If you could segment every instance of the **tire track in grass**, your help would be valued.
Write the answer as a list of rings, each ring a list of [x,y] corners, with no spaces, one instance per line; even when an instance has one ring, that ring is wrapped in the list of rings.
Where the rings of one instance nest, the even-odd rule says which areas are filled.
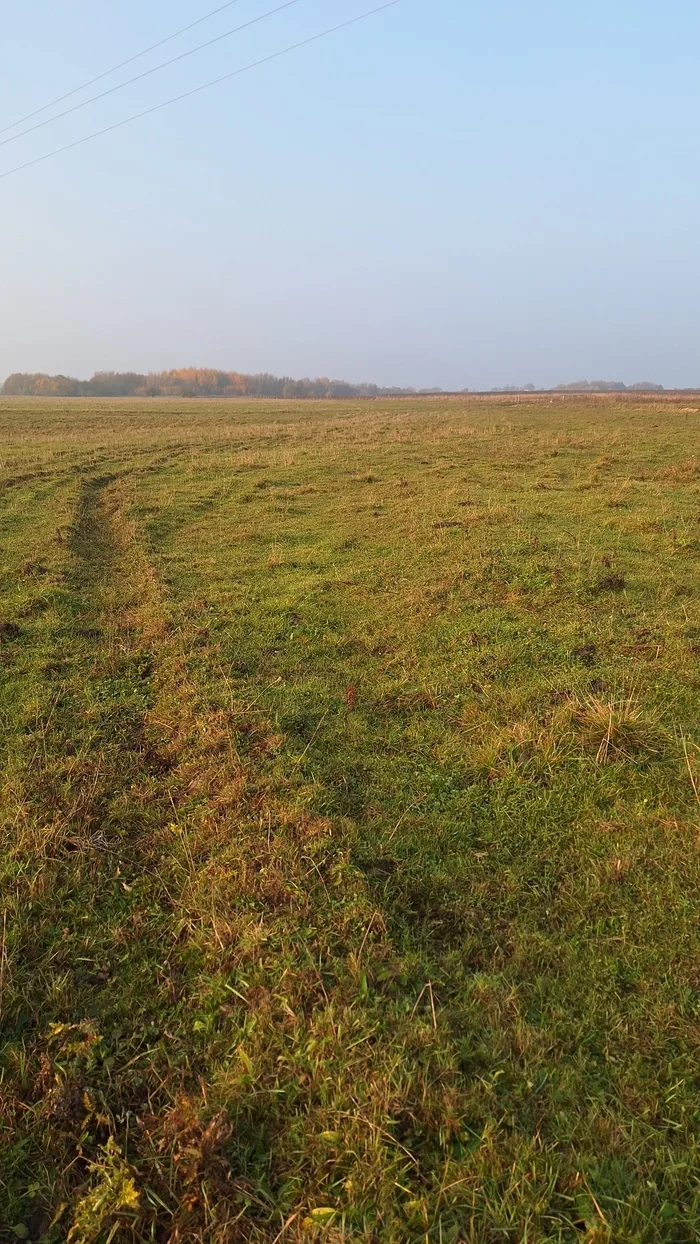
[[[348,864],[346,852],[329,841],[330,824],[307,815],[285,790],[276,797],[255,775],[255,748],[269,745],[264,726],[234,705],[227,713],[209,704],[187,676],[186,638],[167,631],[159,583],[139,548],[127,515],[130,481],[128,472],[85,479],[69,539],[54,646],[63,681],[47,690],[40,721],[23,743],[22,782],[6,795],[3,876],[1,1113],[7,1124],[0,1143],[0,1188],[14,1227],[57,1244],[101,1206],[93,1239],[103,1230],[159,1232],[158,1238],[267,1240],[274,1237],[289,1203],[276,1185],[305,1158],[284,1153],[302,1111],[311,1134],[354,1113],[353,1094],[376,1021],[355,1008],[367,984],[360,961],[346,961],[362,938],[367,959],[380,923]],[[347,1078],[335,1103],[325,1102],[309,1071],[309,1041],[320,1070],[327,1045]],[[357,1132],[375,1154],[386,1142],[402,1173],[406,1160],[381,1130],[367,1130],[366,1110]],[[317,1153],[306,1197],[327,1178],[325,1153]],[[357,1044],[356,1068],[344,1049],[349,1036]],[[243,763],[237,747],[242,738],[251,757]]]
[[[151,832],[166,814],[162,759],[147,736],[146,717],[152,702],[152,655],[137,625],[142,585],[120,522],[119,484],[113,475],[85,479],[80,492],[59,594],[62,602],[54,635],[54,659],[63,673],[59,684],[45,684],[43,708],[32,731],[20,740],[20,779],[5,793],[3,883],[4,910],[2,1016],[5,1043],[2,1054],[4,1111],[14,1124],[3,1136],[2,1175],[6,1202],[18,1226],[46,1229],[58,1199],[84,1180],[89,1162],[128,1119],[130,1087],[140,1103],[146,1077],[126,1079],[112,1103],[108,1097],[112,1068],[143,1056],[165,1015],[160,997],[158,941],[168,918],[156,881],[141,872],[139,860]]]

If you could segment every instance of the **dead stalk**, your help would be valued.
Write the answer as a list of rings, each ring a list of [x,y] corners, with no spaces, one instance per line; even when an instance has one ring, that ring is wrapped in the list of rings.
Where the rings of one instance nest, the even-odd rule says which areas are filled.
[[[2,1017],[3,1009],[4,981],[5,977],[6,957],[6,935],[7,913],[6,909],[3,913],[2,943],[0,951],[0,1018]]]
[[[687,742],[682,732],[681,734],[686,763],[690,779],[697,803],[700,805],[700,792],[692,767],[688,751]]]
[[[292,774],[296,773],[297,770],[301,764],[316,738],[324,722],[330,711],[330,707],[323,715],[318,724],[302,755],[299,757],[292,770]]]

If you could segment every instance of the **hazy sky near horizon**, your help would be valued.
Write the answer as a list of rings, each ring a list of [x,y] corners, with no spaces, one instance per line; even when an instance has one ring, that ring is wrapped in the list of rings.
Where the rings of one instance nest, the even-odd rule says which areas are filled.
[[[0,182],[0,379],[11,371],[60,371],[85,377],[97,369],[146,371],[188,365],[453,388],[593,379],[652,380],[671,386],[700,385],[700,147],[699,6],[695,0],[578,0],[402,0],[395,8]],[[215,7],[216,0],[27,1],[3,8],[0,128]],[[371,8],[374,0],[300,0],[284,12],[20,140],[0,146],[0,172]],[[282,0],[238,0],[230,9],[71,101],[65,107],[275,7]]]

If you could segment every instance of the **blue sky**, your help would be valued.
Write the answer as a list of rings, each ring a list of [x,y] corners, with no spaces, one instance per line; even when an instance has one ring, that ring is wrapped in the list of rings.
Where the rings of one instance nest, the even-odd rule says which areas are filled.
[[[700,6],[690,0],[586,0],[405,0],[383,14],[0,182],[0,376],[18,369],[88,374],[96,369],[143,370],[192,365],[472,388],[531,381],[541,386],[579,378],[650,379],[670,386],[700,384],[700,129],[698,125]],[[3,126],[214,7],[216,0],[25,1],[4,7],[0,119]],[[285,12],[0,150],[0,172],[372,7],[372,0],[301,0]],[[104,87],[273,8],[276,0],[239,0],[232,8],[105,83]]]

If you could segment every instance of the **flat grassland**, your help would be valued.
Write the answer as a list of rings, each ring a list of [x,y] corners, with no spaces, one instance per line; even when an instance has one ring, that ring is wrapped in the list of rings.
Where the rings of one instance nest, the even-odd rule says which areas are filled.
[[[300,1241],[457,1244],[695,1242],[700,1238],[699,1150],[700,502],[699,417],[691,397],[423,399],[341,403],[0,400],[0,712],[2,716],[0,970],[0,1239],[73,1244]]]

